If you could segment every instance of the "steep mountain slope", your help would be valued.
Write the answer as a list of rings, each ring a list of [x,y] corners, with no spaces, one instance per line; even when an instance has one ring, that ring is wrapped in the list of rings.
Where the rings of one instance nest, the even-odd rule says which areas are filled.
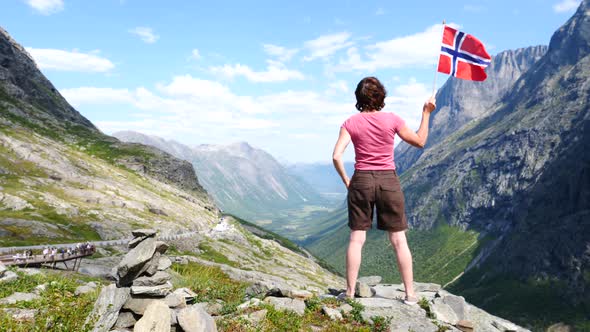
[[[206,229],[216,217],[217,209],[210,201],[207,194],[200,185],[191,165],[157,149],[136,144],[121,143],[117,139],[104,135],[89,121],[72,108],[43,75],[27,52],[0,28],[0,236],[0,245],[114,238],[127,235],[129,229],[144,226],[151,226],[161,229],[166,233],[200,229]]]
[[[249,220],[256,221],[266,221],[274,224],[270,228],[276,231],[281,230],[282,224],[279,219],[288,217],[288,210],[300,209],[307,205],[321,205],[327,202],[308,183],[290,173],[269,154],[262,150],[254,148],[245,142],[226,145],[202,145],[194,147],[189,147],[180,143],[138,133],[126,131],[113,134],[123,141],[140,143],[157,147],[178,157],[190,161],[195,168],[203,185],[223,210]]]
[[[425,149],[416,149],[402,141],[397,147],[395,151],[396,166],[401,174],[419,159],[423,152],[434,146],[467,123],[482,116],[505,95],[509,92],[516,80],[547,52],[547,46],[535,46],[513,50],[503,51],[494,56],[490,65],[487,69],[488,78],[483,82],[475,82],[457,79],[448,79],[437,94],[437,110],[432,113],[428,141]]]
[[[589,317],[590,261],[590,224],[588,216],[590,179],[588,175],[590,168],[588,153],[589,140],[588,130],[590,95],[590,1],[584,0],[572,18],[553,35],[547,53],[519,78],[507,94],[482,117],[470,122],[435,146],[426,150],[411,168],[402,174],[402,184],[405,190],[408,218],[413,227],[422,230],[436,230],[447,224],[481,233],[478,242],[464,247],[477,248],[477,256],[469,266],[467,275],[455,287],[477,303],[514,319],[546,320],[542,324],[559,319],[571,320],[581,316]],[[511,296],[513,289],[506,287],[508,280],[513,280],[512,287],[531,288],[545,299],[546,306],[533,305],[535,298],[523,296],[516,299]],[[559,285],[561,292],[550,291],[552,282]],[[334,248],[323,252],[323,258],[334,254]],[[345,243],[347,238],[340,236],[341,242],[331,239],[332,243]],[[485,292],[494,294],[494,298],[479,296]],[[384,245],[372,251],[385,250]]]

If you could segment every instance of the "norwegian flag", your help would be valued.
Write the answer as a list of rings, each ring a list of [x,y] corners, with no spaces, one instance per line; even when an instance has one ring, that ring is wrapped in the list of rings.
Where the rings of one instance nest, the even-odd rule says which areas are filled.
[[[442,43],[438,66],[438,71],[459,78],[468,80],[479,81],[485,80],[487,76],[484,70],[491,62],[491,58],[485,49],[483,43],[471,35],[457,30],[445,25],[444,28]]]

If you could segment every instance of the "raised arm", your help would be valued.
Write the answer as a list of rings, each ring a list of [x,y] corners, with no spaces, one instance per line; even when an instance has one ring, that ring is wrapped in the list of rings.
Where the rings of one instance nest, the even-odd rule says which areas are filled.
[[[424,103],[422,114],[422,118],[420,126],[416,133],[407,126],[404,126],[398,133],[399,137],[406,142],[411,145],[418,148],[422,148],[426,145],[428,134],[429,120],[431,112],[436,108],[436,101],[433,95],[429,100]]]
[[[334,148],[333,155],[333,164],[347,189],[350,181],[346,173],[342,159],[342,156],[347,146],[351,140],[350,134],[348,132],[345,128],[341,127],[338,139]]]

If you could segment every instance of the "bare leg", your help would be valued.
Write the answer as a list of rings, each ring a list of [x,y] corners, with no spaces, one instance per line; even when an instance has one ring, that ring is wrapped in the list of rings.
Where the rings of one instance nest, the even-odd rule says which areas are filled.
[[[347,286],[346,295],[350,297],[354,297],[356,283],[361,262],[361,256],[362,248],[364,244],[366,237],[366,231],[358,230],[351,231],[349,244],[347,252],[346,261],[346,268]]]
[[[395,249],[398,267],[401,274],[403,283],[404,283],[407,297],[415,297],[413,286],[413,280],[412,257],[410,250],[408,246],[407,241],[405,234],[405,231],[399,231],[397,232],[389,232],[389,239],[392,245]]]

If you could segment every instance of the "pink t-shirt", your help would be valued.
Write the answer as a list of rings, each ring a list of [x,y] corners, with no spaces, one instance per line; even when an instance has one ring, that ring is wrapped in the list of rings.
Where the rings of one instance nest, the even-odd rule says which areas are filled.
[[[378,111],[374,113],[359,113],[350,117],[343,123],[342,127],[346,129],[350,135],[355,149],[355,169],[360,170],[395,170],[394,155],[394,136],[404,127],[405,123],[401,117],[389,112]]]

